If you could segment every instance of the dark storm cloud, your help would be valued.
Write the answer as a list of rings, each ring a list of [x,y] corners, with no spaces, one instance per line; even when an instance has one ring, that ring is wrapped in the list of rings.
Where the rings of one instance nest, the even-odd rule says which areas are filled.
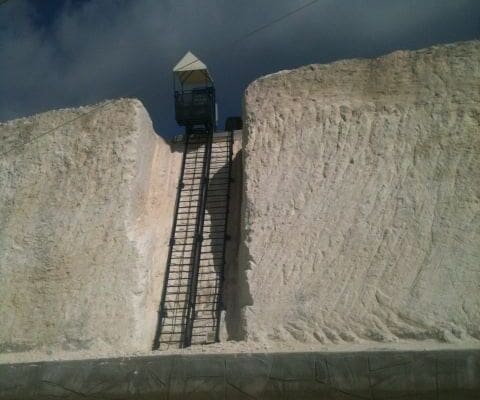
[[[480,26],[480,2],[465,0],[425,0],[420,2],[411,0],[322,0],[308,8],[230,48],[225,46],[243,34],[303,4],[309,0],[143,0],[77,1],[65,2],[63,7],[57,5],[54,14],[42,7],[43,1],[12,0],[0,8],[0,121],[55,108],[81,105],[121,96],[137,96],[144,102],[153,118],[157,129],[162,135],[169,136],[177,132],[173,118],[171,68],[189,48],[208,65],[215,79],[222,119],[227,115],[240,113],[242,91],[250,81],[261,75],[310,63],[327,62],[342,58],[371,57],[398,49],[414,49],[438,43],[478,38]]]

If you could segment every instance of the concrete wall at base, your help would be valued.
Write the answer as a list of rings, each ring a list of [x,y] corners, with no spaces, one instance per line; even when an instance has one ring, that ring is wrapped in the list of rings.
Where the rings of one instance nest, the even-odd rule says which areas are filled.
[[[0,399],[6,400],[21,399],[95,399],[101,398],[122,399],[256,399],[316,399],[323,398],[331,400],[364,399],[452,399],[459,400],[480,398],[480,350],[462,351],[398,352],[379,351],[342,353],[271,353],[208,355],[179,355],[23,364],[0,365]]]

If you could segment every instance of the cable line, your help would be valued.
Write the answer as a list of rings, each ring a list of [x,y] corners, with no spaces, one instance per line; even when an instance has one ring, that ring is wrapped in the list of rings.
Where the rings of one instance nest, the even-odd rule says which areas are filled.
[[[224,49],[236,46],[242,41],[247,39],[256,34],[270,27],[311,6],[320,1],[321,0],[312,0],[276,18],[271,21],[260,26],[248,32],[211,53],[211,56],[218,53],[222,53]],[[114,99],[108,100],[105,103],[95,106],[90,110],[80,115],[57,126],[39,134],[21,143],[16,145],[4,152],[0,153],[0,158],[8,154],[20,146],[24,146],[33,142],[81,118],[107,106],[118,100],[118,98]],[[9,0],[0,0],[0,5],[5,3]],[[195,60],[182,67],[186,67],[197,61]],[[147,85],[143,85],[136,88],[136,91],[140,88],[142,88]],[[122,96],[125,97],[135,97],[134,95],[132,96]]]
[[[263,25],[254,29],[233,42],[231,45],[235,45],[244,40],[255,34],[268,28],[277,23],[282,21],[295,14],[316,3],[321,0],[313,0],[301,6]]]
[[[17,148],[23,145],[24,146],[33,142],[65,126],[70,124],[79,119],[105,107],[113,103],[116,99],[114,100],[109,100],[99,105],[95,106],[90,110],[83,113],[54,127],[35,136],[29,140],[25,140],[23,143],[12,146],[10,149],[0,154],[1,157],[8,154]]]

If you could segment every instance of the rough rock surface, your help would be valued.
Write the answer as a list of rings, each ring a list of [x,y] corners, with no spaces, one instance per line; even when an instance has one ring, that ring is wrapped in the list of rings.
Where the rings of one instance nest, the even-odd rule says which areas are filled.
[[[100,108],[87,107],[78,109],[54,111],[0,124],[0,154],[12,149],[0,159],[0,353],[34,351],[89,350],[97,356],[113,349],[126,352],[150,350],[153,341],[168,246],[181,154],[172,152],[169,145],[154,133],[149,116],[139,101],[125,99],[103,104]],[[22,144],[37,136],[37,140]]]
[[[241,275],[239,279],[245,326],[245,338],[256,341],[293,341],[309,343],[388,342],[431,339],[446,342],[479,342],[480,331],[480,42],[474,41],[410,52],[399,51],[378,59],[342,61],[327,65],[313,65],[264,77],[249,85],[245,98],[243,233],[240,254]]]

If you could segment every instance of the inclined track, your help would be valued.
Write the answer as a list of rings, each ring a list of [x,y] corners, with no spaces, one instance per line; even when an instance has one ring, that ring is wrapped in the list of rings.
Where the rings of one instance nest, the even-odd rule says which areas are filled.
[[[220,315],[223,305],[222,297],[225,256],[226,232],[228,217],[233,137],[233,133],[214,136],[210,133],[204,132],[186,135],[180,180],[177,191],[177,197],[168,258],[154,348],[184,347],[194,344],[212,343],[219,340],[219,329]]]

